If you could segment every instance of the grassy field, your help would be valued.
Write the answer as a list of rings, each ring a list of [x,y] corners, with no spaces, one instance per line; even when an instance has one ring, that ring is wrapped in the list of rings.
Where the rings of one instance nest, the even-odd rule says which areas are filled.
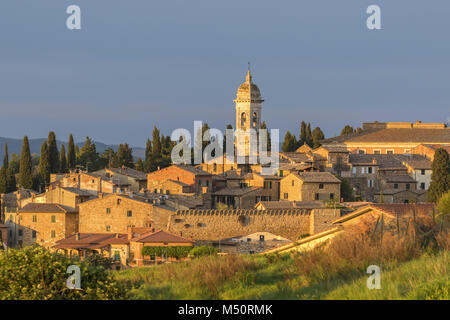
[[[128,299],[449,299],[450,280],[448,274],[450,259],[448,248],[423,248],[407,239],[400,241],[388,238],[382,246],[374,246],[361,239],[351,239],[336,240],[328,248],[321,248],[305,253],[262,256],[240,255],[205,257],[184,262],[157,266],[132,269],[114,272],[116,279],[128,287]],[[368,276],[365,269],[372,264],[380,265],[381,271],[381,290],[368,290],[366,283]]]

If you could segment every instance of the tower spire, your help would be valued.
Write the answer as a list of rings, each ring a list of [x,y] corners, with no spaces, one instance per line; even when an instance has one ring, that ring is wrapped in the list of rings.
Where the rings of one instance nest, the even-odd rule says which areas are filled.
[[[248,71],[246,77],[246,82],[251,83],[252,80],[250,68],[250,62],[248,62]]]

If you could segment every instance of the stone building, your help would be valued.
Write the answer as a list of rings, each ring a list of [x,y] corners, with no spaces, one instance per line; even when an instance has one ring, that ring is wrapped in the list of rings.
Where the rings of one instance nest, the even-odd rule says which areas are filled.
[[[134,192],[139,192],[147,188],[147,177],[146,173],[126,167],[127,166],[123,166],[119,168],[107,168],[103,169],[93,172],[93,174],[97,175],[103,178],[103,179],[110,180],[117,183],[119,185],[129,185],[129,191]]]
[[[105,195],[100,193],[98,198],[90,201],[79,204],[79,231],[82,233],[126,233],[128,228],[139,227],[156,228],[159,226],[165,226],[164,213],[174,211],[171,208],[159,203],[162,201],[158,198],[150,196],[131,194],[109,194]],[[159,215],[163,220],[154,219],[154,212],[158,210],[161,214]]]
[[[329,172],[307,172],[303,173],[292,173],[282,179],[280,185],[280,197],[282,200],[295,201],[312,201],[316,200],[331,201],[340,201],[340,185],[341,181]]]
[[[188,165],[174,165],[152,172],[147,175],[147,187],[148,191],[156,193],[167,193],[166,191],[171,189],[162,189],[162,184],[170,180],[175,182],[179,182],[186,186],[190,186],[189,192],[200,193],[212,192],[212,175],[208,172],[204,171],[199,168]]]
[[[56,241],[78,232],[78,212],[73,208],[59,204],[49,203],[30,203],[18,210],[18,245],[19,247],[37,244],[46,248],[52,247]]]
[[[422,144],[437,145],[450,145],[450,129],[443,123],[423,123],[418,121],[414,123],[391,122],[381,123],[383,122],[368,123],[363,123],[362,130],[355,133],[332,138],[322,141],[323,146],[334,145],[340,145],[353,153],[372,154],[411,154],[415,148]]]

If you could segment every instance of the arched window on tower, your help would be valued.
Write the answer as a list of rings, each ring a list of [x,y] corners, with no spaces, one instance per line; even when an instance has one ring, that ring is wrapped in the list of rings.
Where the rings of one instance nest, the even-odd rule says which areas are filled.
[[[241,115],[241,128],[244,128],[246,123],[246,114],[244,111]]]
[[[257,127],[257,122],[258,124],[257,120],[258,122],[257,118],[257,114],[255,111],[253,114],[253,127]]]

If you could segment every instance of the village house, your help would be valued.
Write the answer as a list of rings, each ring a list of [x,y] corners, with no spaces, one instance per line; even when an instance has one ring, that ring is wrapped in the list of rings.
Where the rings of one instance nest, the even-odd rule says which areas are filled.
[[[303,173],[292,173],[282,179],[280,185],[280,198],[284,200],[293,201],[312,201],[316,200],[329,201],[340,201],[340,185],[341,181],[332,174],[328,172],[305,172]]]
[[[105,168],[92,173],[101,177],[106,180],[110,180],[118,185],[127,185],[129,186],[128,190],[132,192],[138,192],[142,191],[147,188],[147,174],[143,172],[124,166],[117,168]]]
[[[79,189],[91,192],[94,195],[99,192],[106,193],[110,193],[127,192],[130,190],[130,186],[129,182],[125,182],[120,180],[119,179],[115,180],[111,177],[103,177],[93,173],[84,172],[80,171],[76,171],[66,174],[51,174],[50,185],[57,185],[66,188],[72,188]]]
[[[168,221],[164,221],[164,215],[174,210],[163,204],[164,199],[161,199],[160,195],[148,194],[105,194],[99,193],[98,198],[79,204],[79,231],[82,233],[126,233],[128,228],[137,227],[143,227],[154,228],[154,215],[157,210],[163,221],[156,220],[155,223],[163,226]]]
[[[17,229],[18,227],[18,246],[21,247],[36,244],[48,248],[54,245],[56,241],[64,238],[78,231],[78,212],[73,208],[59,204],[51,203],[30,203],[18,210]]]
[[[412,153],[415,154],[422,155],[424,156],[431,161],[435,160],[434,159],[434,156],[437,149],[441,148],[445,150],[450,154],[450,141],[446,144],[420,144],[414,148],[413,147]]]
[[[171,188],[168,188],[169,184],[165,183],[169,180],[182,183],[180,191],[183,191],[183,185],[185,188],[190,187],[189,192],[198,193],[207,193],[212,191],[212,176],[210,173],[189,165],[170,165],[172,166],[152,172],[147,175],[147,188],[150,192],[167,194],[167,190],[174,192],[173,184],[170,184]],[[163,188],[164,185],[166,189]]]
[[[353,153],[368,154],[411,154],[415,148],[422,144],[429,145],[444,145],[448,146],[450,143],[450,129],[443,123],[423,123],[419,121],[414,123],[400,122],[385,122],[363,123],[362,130],[351,134],[335,137],[322,141],[322,145],[326,147],[330,145],[338,145],[344,147],[349,151]]]

